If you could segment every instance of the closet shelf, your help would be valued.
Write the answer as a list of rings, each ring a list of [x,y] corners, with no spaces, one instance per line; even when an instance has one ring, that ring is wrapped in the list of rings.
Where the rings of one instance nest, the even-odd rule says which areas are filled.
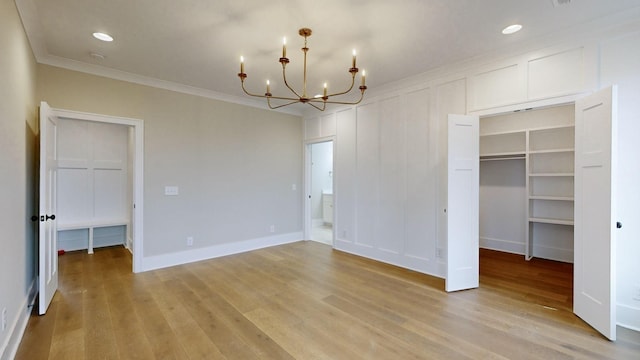
[[[529,150],[530,155],[531,154],[545,154],[562,153],[573,152],[576,150],[573,148],[563,148],[559,149],[555,149],[533,150]]]
[[[493,153],[481,154],[480,157],[480,161],[487,161],[504,160],[525,159],[526,157],[524,152],[506,152],[502,153]]]
[[[573,177],[574,175],[574,173],[529,173],[529,176],[532,177]]]
[[[566,196],[548,196],[533,195],[529,196],[530,201],[531,200],[542,200],[561,201],[574,201],[574,197]]]
[[[539,218],[531,217],[533,218],[529,218],[529,222],[538,223],[545,223],[549,224],[566,225],[573,226],[575,221],[571,220],[562,219],[546,218]]]

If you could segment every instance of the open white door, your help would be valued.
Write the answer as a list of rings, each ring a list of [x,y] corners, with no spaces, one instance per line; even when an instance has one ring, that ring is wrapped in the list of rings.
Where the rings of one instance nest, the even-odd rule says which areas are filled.
[[[445,288],[447,292],[479,287],[479,120],[478,116],[449,115],[448,124],[448,172],[447,241],[447,270]]]
[[[615,286],[616,277],[615,272],[616,257],[615,228],[616,221],[615,212],[616,136],[616,104],[617,92],[615,87],[610,87],[577,101],[575,107],[575,206],[574,249],[574,313],[580,317],[610,340],[616,340]]]
[[[40,106],[40,139],[39,206],[39,314],[44,315],[57,289],[58,282],[57,228],[55,219],[56,209],[57,143],[57,120],[46,102],[42,102]]]

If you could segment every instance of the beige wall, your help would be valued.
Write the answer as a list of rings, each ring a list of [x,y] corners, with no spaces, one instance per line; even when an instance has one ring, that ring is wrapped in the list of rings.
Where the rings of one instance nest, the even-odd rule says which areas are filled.
[[[166,254],[187,250],[186,237],[194,236],[194,248],[210,246],[302,231],[302,146],[302,117],[228,103],[120,81],[44,65],[38,65],[37,100],[47,102],[54,108],[144,119],[145,144],[144,195],[145,206],[144,227],[144,257]],[[165,185],[179,186],[179,196],[164,196]],[[275,225],[275,233],[269,233],[270,225]],[[291,190],[294,183],[298,190]]]
[[[0,202],[0,247],[0,310],[7,308],[7,329],[0,332],[0,358],[6,358],[18,339],[12,338],[13,330],[24,315],[28,299],[28,291],[35,277],[35,242],[33,225],[29,218],[33,214],[34,193],[33,189],[34,181],[36,121],[37,106],[35,100],[36,65],[13,1],[9,0],[0,0]]]

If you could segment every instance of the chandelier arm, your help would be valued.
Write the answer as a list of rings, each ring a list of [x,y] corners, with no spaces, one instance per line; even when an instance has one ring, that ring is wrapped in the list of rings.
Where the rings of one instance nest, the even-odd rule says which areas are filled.
[[[311,102],[306,102],[310,105],[318,110],[323,111],[325,110],[326,106],[326,102],[323,102],[323,105],[324,106],[320,107],[316,105]]]
[[[348,93],[353,89],[355,82],[355,74],[353,74],[352,78],[352,82],[350,87],[347,90],[340,92],[327,95],[327,97],[331,98],[330,97],[343,95]]]
[[[359,99],[355,102],[337,101],[326,100],[326,101],[319,99],[315,99],[309,100],[309,103],[313,102],[315,103],[322,102],[326,104],[333,104],[350,105],[354,105],[358,104],[363,100],[364,96],[364,91],[361,91],[361,95]]]
[[[281,100],[288,100],[293,102],[291,103],[300,102],[300,99],[298,98],[289,97],[269,96],[257,94],[254,94],[247,91],[244,85],[244,82],[242,82],[242,88],[245,93],[250,96],[269,99],[269,98]]]
[[[260,97],[264,98],[267,96],[262,95],[254,94],[247,91],[244,84],[244,81],[241,81],[242,87],[242,89],[245,93],[246,94],[250,96],[256,97]]]
[[[286,86],[289,90],[299,98],[301,99],[302,97],[289,85],[287,81],[285,68],[285,64],[284,63],[282,67],[283,69],[282,71],[283,75],[283,79]]]
[[[267,102],[270,109],[276,109],[290,105],[300,102],[297,99],[284,104],[279,105],[275,106],[272,106],[270,101],[272,97],[265,97],[267,98]]]

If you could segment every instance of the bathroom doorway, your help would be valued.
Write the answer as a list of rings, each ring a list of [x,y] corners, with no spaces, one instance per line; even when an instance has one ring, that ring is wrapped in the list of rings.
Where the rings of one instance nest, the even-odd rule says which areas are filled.
[[[333,181],[334,174],[333,163],[334,158],[333,151],[334,142],[330,140],[307,144],[306,154],[307,172],[307,199],[306,203],[307,211],[307,220],[306,218],[307,229],[311,229],[307,233],[310,240],[333,245],[334,234],[333,230],[334,216],[334,204]]]

